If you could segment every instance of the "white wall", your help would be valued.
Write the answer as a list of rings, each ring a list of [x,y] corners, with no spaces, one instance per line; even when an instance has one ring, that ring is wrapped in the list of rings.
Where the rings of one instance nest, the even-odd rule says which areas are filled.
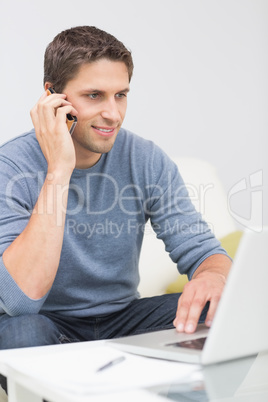
[[[60,30],[79,25],[95,25],[115,35],[132,50],[135,66],[125,126],[140,135],[153,140],[172,156],[176,154],[183,156],[198,156],[215,164],[230,197],[231,211],[238,222],[249,226],[262,221],[268,225],[267,201],[268,197],[267,181],[268,171],[267,155],[268,97],[268,0],[130,0],[48,0],[41,2],[34,0],[0,0],[1,98],[1,143],[31,128],[29,111],[42,93],[43,65],[43,55],[46,46]]]

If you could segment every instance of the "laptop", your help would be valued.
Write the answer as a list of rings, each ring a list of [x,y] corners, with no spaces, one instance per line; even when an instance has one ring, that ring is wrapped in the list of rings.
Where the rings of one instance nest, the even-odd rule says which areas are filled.
[[[108,342],[113,346],[127,352],[145,356],[205,365],[236,359],[257,354],[262,351],[268,351],[268,227],[264,227],[261,231],[245,230],[236,253],[228,278],[211,327],[207,328],[204,324],[198,325],[197,331],[192,334],[179,333],[174,329],[164,330],[114,339]]]

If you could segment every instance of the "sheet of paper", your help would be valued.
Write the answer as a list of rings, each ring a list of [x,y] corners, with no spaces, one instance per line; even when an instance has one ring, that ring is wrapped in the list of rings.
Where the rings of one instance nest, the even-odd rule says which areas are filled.
[[[200,366],[191,364],[187,364],[137,356],[122,352],[109,346],[103,346],[94,348],[90,347],[75,351],[65,351],[56,353],[38,356],[31,356],[27,358],[17,358],[9,362],[10,367],[39,381],[77,394],[104,393],[115,391],[142,388],[162,384],[174,382],[189,382],[200,371]],[[104,365],[121,356],[125,356],[124,361],[99,372],[97,370]]]

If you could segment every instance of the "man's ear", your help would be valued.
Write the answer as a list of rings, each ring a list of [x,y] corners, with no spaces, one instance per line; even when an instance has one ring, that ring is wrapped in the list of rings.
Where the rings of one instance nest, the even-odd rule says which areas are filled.
[[[45,82],[44,89],[45,87],[45,91],[46,90],[51,87],[52,88],[53,88],[53,84],[50,82]]]

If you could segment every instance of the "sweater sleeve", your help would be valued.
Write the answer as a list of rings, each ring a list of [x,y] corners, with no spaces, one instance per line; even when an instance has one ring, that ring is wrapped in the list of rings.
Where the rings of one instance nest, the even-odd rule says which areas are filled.
[[[166,250],[169,254],[171,258],[177,265],[178,269],[181,274],[187,274],[190,279],[197,268],[206,258],[214,254],[227,254],[206,223],[202,218],[201,214],[197,212],[189,197],[187,189],[176,165],[167,155],[156,146],[151,157],[151,164],[152,180],[155,184],[150,189],[149,198],[150,202],[149,215],[152,226],[158,237],[164,241]]]
[[[3,253],[8,247],[25,228],[29,220],[36,200],[32,199],[31,188],[38,186],[38,174],[29,172],[25,173],[20,172],[15,163],[1,155],[0,160],[0,252],[0,314],[6,313],[12,316],[33,313],[37,313],[44,303],[46,296],[38,300],[34,300],[30,298],[21,290],[7,270],[3,261]]]

